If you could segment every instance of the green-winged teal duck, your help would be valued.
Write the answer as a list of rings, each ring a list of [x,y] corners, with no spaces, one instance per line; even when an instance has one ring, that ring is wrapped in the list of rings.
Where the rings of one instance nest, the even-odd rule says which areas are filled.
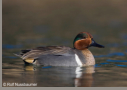
[[[27,64],[43,65],[45,66],[84,66],[95,65],[95,60],[93,54],[87,49],[92,46],[103,48],[105,47],[101,45],[96,43],[93,38],[91,34],[87,32],[82,32],[78,34],[75,38],[73,42],[73,44],[74,48],[72,48],[64,46],[54,46],[38,47],[33,49],[27,50],[21,50],[21,52],[18,56],[22,58],[26,65]]]

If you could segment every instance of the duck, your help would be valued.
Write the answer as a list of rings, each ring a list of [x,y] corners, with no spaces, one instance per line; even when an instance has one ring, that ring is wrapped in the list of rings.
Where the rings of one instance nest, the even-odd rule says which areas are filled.
[[[82,32],[78,33],[76,37],[74,39],[73,44],[73,48],[65,46],[56,46],[58,45],[54,46],[54,45],[49,46],[45,46],[37,47],[32,49],[20,50],[22,51],[18,54],[16,54],[14,55],[21,57],[25,64],[41,65],[46,66],[79,66],[81,67],[86,66],[95,65],[95,59],[93,55],[89,49],[88,51],[88,48],[93,46],[95,47],[104,48],[104,46],[99,44],[95,42],[92,35],[88,32]]]

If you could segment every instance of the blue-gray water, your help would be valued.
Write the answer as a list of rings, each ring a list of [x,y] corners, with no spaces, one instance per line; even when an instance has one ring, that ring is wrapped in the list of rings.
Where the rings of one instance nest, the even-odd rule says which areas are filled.
[[[13,0],[9,1],[3,0],[2,11],[2,41],[2,83],[10,83],[10,85],[14,83],[37,83],[37,86],[46,87],[76,87],[80,86],[87,87],[127,87],[127,20],[127,13],[125,13],[126,7],[127,9],[126,1],[110,1],[112,0],[101,1],[94,3],[91,1],[86,0],[82,1],[64,0],[65,1],[53,0],[48,0],[50,1],[44,0],[38,0],[30,2],[27,0],[24,1],[20,0]],[[73,40],[78,33],[83,31],[90,32],[93,36],[96,42],[105,46],[103,49],[94,47],[90,47],[89,49],[93,54],[96,61],[96,65],[94,66],[79,68],[81,67],[49,67],[35,66],[29,65],[31,66],[25,66],[23,60],[16,56],[12,53],[17,53],[24,49],[29,49],[34,48],[38,46],[57,45],[62,45],[72,47]]]

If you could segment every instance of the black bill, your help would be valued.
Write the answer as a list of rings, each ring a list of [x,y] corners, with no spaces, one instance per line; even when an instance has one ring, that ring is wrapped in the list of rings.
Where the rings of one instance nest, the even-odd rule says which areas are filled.
[[[104,46],[97,43],[92,39],[92,43],[89,45],[92,46],[102,48],[104,48]]]

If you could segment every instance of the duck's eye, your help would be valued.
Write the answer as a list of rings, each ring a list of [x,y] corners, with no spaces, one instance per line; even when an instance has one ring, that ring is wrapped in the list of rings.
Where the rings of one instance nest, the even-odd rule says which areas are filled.
[[[85,32],[83,35],[83,38],[88,38],[88,36]]]
[[[87,37],[83,37],[83,39],[87,39]]]

